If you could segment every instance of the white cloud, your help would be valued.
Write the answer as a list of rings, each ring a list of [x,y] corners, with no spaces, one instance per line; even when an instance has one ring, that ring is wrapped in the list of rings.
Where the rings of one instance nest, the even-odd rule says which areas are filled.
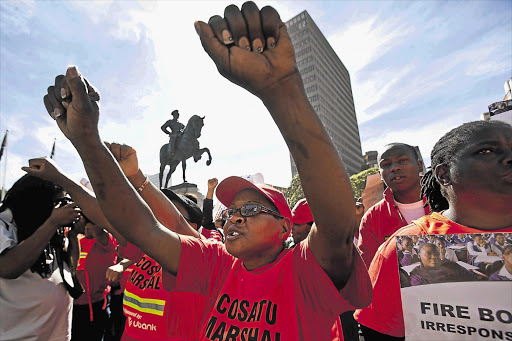
[[[402,44],[405,37],[413,33],[413,27],[408,25],[399,17],[390,18],[387,20],[380,20],[379,16],[375,16],[362,21],[348,23],[344,25],[345,29],[327,38],[334,49],[338,53],[340,58],[349,71],[354,74],[368,65],[375,61],[398,45]]]
[[[16,35],[30,33],[29,22],[34,15],[35,5],[36,7],[35,1],[31,0],[19,0],[15,1],[9,0],[0,1],[0,31],[6,35]]]

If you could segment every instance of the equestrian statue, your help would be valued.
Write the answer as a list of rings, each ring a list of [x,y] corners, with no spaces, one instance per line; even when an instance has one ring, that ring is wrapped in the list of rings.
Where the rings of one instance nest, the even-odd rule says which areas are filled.
[[[167,188],[169,180],[181,161],[183,172],[183,181],[186,182],[185,172],[186,170],[186,160],[192,156],[195,162],[200,160],[203,153],[207,153],[209,158],[206,163],[209,167],[211,163],[212,159],[209,149],[205,148],[200,149],[198,139],[201,135],[201,130],[204,125],[204,116],[193,115],[189,120],[185,128],[178,120],[179,114],[177,110],[172,111],[173,119],[166,122],[161,128],[164,132],[168,134],[170,139],[168,143],[163,145],[160,150],[160,163],[159,182],[160,188]],[[164,170],[168,164],[170,169],[166,176],[165,187],[162,187],[162,181]],[[167,131],[168,127],[172,131]]]

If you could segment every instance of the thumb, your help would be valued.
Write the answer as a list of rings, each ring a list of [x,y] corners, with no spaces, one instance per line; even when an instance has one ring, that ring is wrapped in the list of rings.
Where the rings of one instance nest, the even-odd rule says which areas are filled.
[[[65,78],[68,85],[70,89],[72,96],[72,103],[75,107],[75,110],[80,111],[78,112],[88,111],[92,109],[91,101],[90,101],[86,84],[82,76],[78,70],[77,66],[71,66],[67,69]]]
[[[34,168],[29,167],[25,166],[24,166],[20,168],[22,169],[22,170],[29,174],[35,173],[34,172]]]
[[[228,53],[228,48],[224,44],[219,41],[213,32],[209,25],[201,21],[196,21],[194,24],[196,31],[200,38],[203,47],[205,51],[210,57],[218,67],[222,56]]]

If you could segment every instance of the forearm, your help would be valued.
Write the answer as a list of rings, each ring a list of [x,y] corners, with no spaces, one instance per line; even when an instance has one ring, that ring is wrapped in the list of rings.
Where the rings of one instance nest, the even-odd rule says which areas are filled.
[[[137,262],[128,259],[124,259],[119,263],[122,267],[124,272],[125,270],[126,272],[126,269],[135,263]]]
[[[74,143],[77,150],[82,159],[87,173],[95,191],[96,196],[102,211],[109,222],[129,241],[143,250],[147,247],[151,234],[158,230],[158,224],[147,205],[143,202],[129,183],[119,167],[117,163],[104,144],[96,137],[80,143]]]
[[[350,276],[352,269],[353,243],[355,219],[355,208],[351,186],[348,176],[335,148],[318,117],[311,106],[304,92],[301,76],[297,71],[277,87],[269,89],[268,96],[262,96],[263,102],[268,109],[281,132],[296,163],[303,189],[309,205],[315,219],[315,223],[308,236],[311,249],[316,260],[333,281],[338,288],[342,288]]]
[[[18,277],[30,268],[38,258],[56,231],[57,226],[51,224],[51,222],[46,221],[43,225],[36,230],[30,237],[24,240],[17,245],[0,255],[0,277],[10,279],[14,279]]]
[[[206,198],[209,199],[213,199],[214,192],[214,188],[209,187],[207,193]]]
[[[355,223],[355,208],[353,204],[353,195],[349,179],[337,152],[318,117],[311,106],[304,92],[302,81],[300,75],[297,70],[296,74],[290,76],[287,82],[268,92],[263,101],[273,117],[287,144],[297,166],[303,189],[315,218],[316,225],[323,229],[329,230],[338,238],[353,240],[348,236],[353,236],[353,227]],[[316,198],[310,201],[309,198]]]
[[[170,230],[180,234],[199,237],[199,233],[189,225],[181,214],[170,200],[153,184],[149,182],[140,195],[149,206],[158,221]],[[140,170],[135,175],[128,178],[134,188],[139,188],[141,184],[145,181],[145,177]]]
[[[63,174],[59,179],[57,183],[63,187],[69,194],[75,203],[79,206],[86,216],[89,219],[96,225],[103,227],[113,235],[120,244],[126,245],[126,240],[109,222],[103,213],[95,196],[95,194],[80,184],[74,181],[69,177]]]

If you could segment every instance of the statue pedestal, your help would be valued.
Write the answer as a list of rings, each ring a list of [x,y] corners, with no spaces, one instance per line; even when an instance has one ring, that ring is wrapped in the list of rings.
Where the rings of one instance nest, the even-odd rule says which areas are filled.
[[[170,189],[176,193],[182,195],[187,194],[191,194],[197,198],[197,202],[198,206],[202,209],[205,196],[201,193],[200,193],[196,184],[186,182],[184,183],[168,187]],[[148,175],[150,181],[158,188],[159,184],[158,177],[159,173],[152,175]]]
[[[190,183],[184,183],[176,185],[169,187],[169,189],[170,189],[175,192],[175,193],[184,195],[186,194],[190,194],[197,198],[197,202],[198,206],[202,209],[203,205],[204,198],[205,198],[203,194],[200,193],[198,189],[196,184]]]

